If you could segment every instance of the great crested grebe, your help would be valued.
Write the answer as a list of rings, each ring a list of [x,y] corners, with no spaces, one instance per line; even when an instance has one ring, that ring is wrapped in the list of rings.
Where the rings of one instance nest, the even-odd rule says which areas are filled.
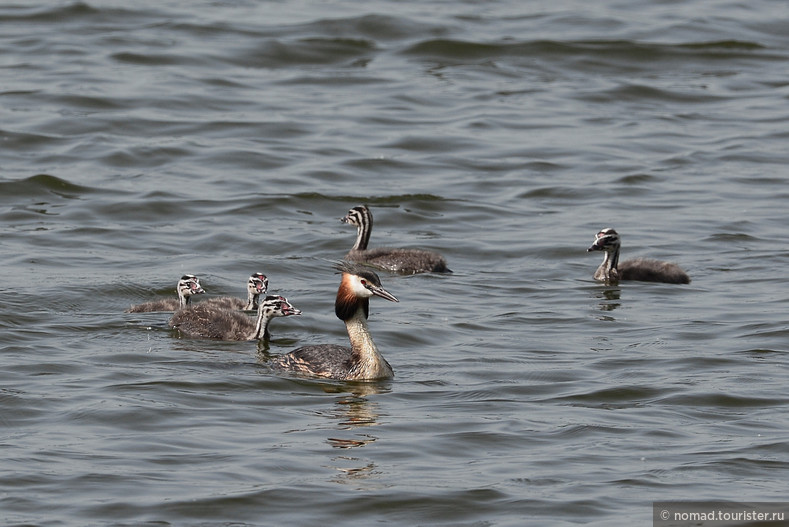
[[[184,336],[196,338],[204,338],[237,341],[264,339],[270,339],[270,334],[268,328],[271,318],[300,315],[301,311],[293,307],[287,299],[281,296],[268,296],[257,306],[257,316],[253,318],[237,310],[216,308],[202,303],[177,311],[168,322],[171,328],[178,329]]]
[[[369,331],[367,323],[370,297],[377,296],[398,303],[397,298],[383,288],[376,273],[357,264],[343,262],[336,267],[343,273],[335,302],[335,315],[345,323],[351,346],[347,347],[333,344],[312,345],[299,348],[287,354],[276,357],[272,360],[273,369],[341,380],[366,380],[387,379],[393,377],[393,370],[378,350]]]
[[[373,225],[373,217],[368,207],[361,205],[350,209],[345,217],[341,218],[341,222],[357,226],[357,237],[354,245],[345,258],[349,261],[362,262],[384,270],[405,274],[414,274],[424,272],[430,272],[451,273],[443,256],[435,252],[420,249],[398,248],[381,248],[367,249]]]
[[[197,277],[191,274],[185,274],[179,279],[176,289],[179,298],[170,298],[147,302],[132,306],[124,312],[131,313],[171,311],[175,311],[186,306],[190,305],[191,296],[204,293]]]
[[[248,295],[246,300],[234,297],[222,297],[206,299],[200,302],[201,305],[207,305],[218,308],[237,310],[256,310],[258,306],[258,300],[260,295],[265,295],[268,288],[268,279],[262,272],[258,272],[251,275],[247,283],[247,289]]]
[[[636,258],[619,263],[621,241],[617,232],[611,228],[605,228],[597,233],[593,244],[588,248],[586,252],[599,251],[604,251],[604,260],[594,274],[594,279],[614,284],[620,280],[630,280],[684,284],[690,283],[690,279],[686,272],[676,264],[662,261],[644,258]]]

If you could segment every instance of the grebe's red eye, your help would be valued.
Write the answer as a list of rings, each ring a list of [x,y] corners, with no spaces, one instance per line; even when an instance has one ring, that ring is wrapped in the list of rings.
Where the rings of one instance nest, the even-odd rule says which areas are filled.
[[[367,285],[367,281],[365,279],[361,279],[361,283],[364,287],[365,286]]]

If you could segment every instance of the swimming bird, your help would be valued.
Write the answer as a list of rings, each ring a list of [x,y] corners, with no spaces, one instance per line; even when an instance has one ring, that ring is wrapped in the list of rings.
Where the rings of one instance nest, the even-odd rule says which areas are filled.
[[[185,336],[196,338],[204,338],[237,341],[254,340],[259,339],[266,340],[270,338],[268,327],[273,317],[280,317],[300,315],[301,311],[292,306],[285,297],[273,296],[266,296],[264,300],[258,304],[256,318],[251,317],[238,310],[218,308],[200,303],[178,311],[173,315],[169,322],[170,327],[177,329]]]
[[[586,252],[599,251],[605,251],[604,260],[594,274],[594,279],[614,284],[620,280],[631,280],[685,284],[690,283],[690,279],[686,272],[674,263],[644,258],[636,258],[619,263],[619,258],[621,242],[618,233],[612,228],[605,228],[597,233],[593,244],[588,248]]]
[[[185,274],[179,280],[177,284],[176,291],[179,297],[146,302],[141,304],[132,306],[124,312],[131,313],[169,311],[173,311],[190,305],[191,296],[205,292],[201,286],[197,277],[191,274]]]
[[[305,346],[273,359],[272,368],[278,370],[342,380],[372,380],[393,378],[393,370],[381,354],[374,342],[367,324],[370,297],[377,296],[393,302],[398,302],[397,298],[384,289],[377,274],[361,265],[345,262],[336,267],[343,273],[335,302],[335,315],[345,323],[351,346],[349,347],[332,344],[325,344]]]
[[[256,310],[258,306],[258,300],[260,295],[265,295],[268,288],[268,279],[262,272],[258,272],[252,274],[248,280],[247,285],[247,289],[248,295],[246,300],[234,297],[222,297],[206,299],[200,302],[201,305],[209,305],[217,308],[237,310]]]
[[[349,261],[360,262],[385,270],[405,274],[414,274],[424,272],[452,273],[444,257],[436,252],[418,249],[402,248],[381,248],[367,249],[373,225],[373,217],[368,207],[361,205],[350,209],[340,221],[357,226],[357,237],[354,245],[345,258]]]

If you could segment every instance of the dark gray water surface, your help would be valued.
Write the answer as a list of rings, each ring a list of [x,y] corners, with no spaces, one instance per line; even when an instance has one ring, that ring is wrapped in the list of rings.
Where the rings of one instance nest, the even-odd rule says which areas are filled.
[[[444,2],[97,1],[0,4],[0,374],[0,520],[3,525],[396,525],[401,526],[644,525],[650,522],[653,501],[676,499],[779,501],[789,495],[788,197],[789,3],[771,1]],[[347,340],[332,307],[338,280],[330,265],[350,248],[355,232],[338,218],[362,202],[376,215],[371,245],[424,247],[444,253],[454,275],[380,276],[400,304],[372,300],[370,328],[397,376],[390,382],[352,384],[281,377],[268,370],[267,357],[306,344]],[[242,295],[248,274],[258,270],[305,315],[274,321],[269,346],[183,339],[167,328],[167,313],[124,314],[130,304],[171,295],[181,273],[198,273],[209,295]],[[623,236],[623,257],[643,255],[679,262],[694,279],[689,286],[638,283],[604,286],[591,280],[600,256],[585,253],[596,231],[611,225]]]

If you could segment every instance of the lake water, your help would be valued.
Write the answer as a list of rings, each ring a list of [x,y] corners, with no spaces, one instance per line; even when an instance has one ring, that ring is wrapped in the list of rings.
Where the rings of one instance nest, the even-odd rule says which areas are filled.
[[[1,435],[0,521],[4,525],[397,526],[650,525],[653,501],[680,499],[779,501],[789,496],[788,175],[789,3],[769,1],[405,1],[336,2],[86,1],[0,3],[0,361]],[[380,276],[399,303],[371,300],[370,330],[396,374],[392,381],[355,384],[283,377],[269,370],[266,358],[306,344],[348,340],[332,309],[338,278],[331,265],[351,247],[356,231],[338,221],[352,205],[369,204],[376,220],[371,245],[431,248],[446,255],[453,275]],[[183,339],[167,328],[168,313],[125,314],[128,305],[171,295],[180,274],[196,273],[209,295],[242,295],[248,274],[260,270],[304,315],[274,321],[269,345]],[[693,278],[687,286],[630,282],[608,287],[591,279],[601,256],[585,252],[599,228],[611,226],[623,237],[623,258],[642,255],[679,262]]]

